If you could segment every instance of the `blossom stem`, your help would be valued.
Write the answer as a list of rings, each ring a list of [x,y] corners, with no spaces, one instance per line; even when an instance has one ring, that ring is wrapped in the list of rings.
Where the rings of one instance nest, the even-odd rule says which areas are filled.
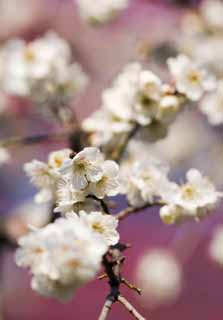
[[[140,296],[141,294],[141,289],[136,287],[136,286],[129,282],[127,279],[123,278],[122,278],[121,282],[126,285],[129,289],[133,290],[139,294]]]
[[[90,198],[95,200],[100,203],[102,209],[104,213],[108,214],[109,216],[110,214],[110,213],[107,203],[102,199],[100,199],[94,195],[88,195],[87,198]]]
[[[142,316],[138,313],[138,312],[123,296],[119,295],[118,297],[118,301],[123,305],[134,318],[138,320],[147,320]]]
[[[124,140],[119,146],[113,153],[111,157],[111,158],[119,163],[122,159],[124,155],[126,149],[130,140],[135,136],[138,131],[140,127],[140,125],[136,124],[134,127],[128,134],[125,138]]]
[[[158,203],[148,204],[148,203],[140,207],[131,207],[131,206],[126,208],[118,213],[116,216],[116,217],[119,221],[123,220],[129,216],[129,215],[138,213],[138,212],[143,210],[149,208],[157,206],[161,206],[163,204],[160,202],[156,202]]]

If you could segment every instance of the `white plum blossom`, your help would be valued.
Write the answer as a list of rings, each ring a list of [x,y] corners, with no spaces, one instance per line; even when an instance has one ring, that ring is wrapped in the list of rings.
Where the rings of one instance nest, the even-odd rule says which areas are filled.
[[[219,225],[221,226],[218,226],[214,233],[213,237],[210,243],[209,249],[209,253],[212,260],[218,264],[219,264],[219,266],[223,267],[223,225]]]
[[[206,70],[202,68],[196,63],[188,58],[186,55],[181,54],[174,58],[169,58],[167,61],[169,69],[172,75],[176,85],[177,90],[181,93],[186,95],[189,99],[193,101],[197,101],[201,98],[205,91],[209,91],[214,89],[216,84],[214,77],[209,74]]]
[[[48,159],[48,163],[43,162],[35,159],[30,162],[24,164],[24,170],[31,180],[31,183],[40,190],[35,197],[36,202],[41,203],[49,201],[55,199],[56,195],[57,185],[62,178],[59,170],[62,166],[64,162],[70,159],[70,155],[73,151],[70,149],[61,149],[63,150],[55,151],[50,153]]]
[[[182,286],[183,274],[181,265],[172,252],[159,248],[155,248],[145,254],[140,260],[137,268],[136,275],[139,286],[142,288],[144,301],[148,307],[148,303],[153,307],[155,307],[164,304],[169,304],[174,302],[179,296],[181,292]]]
[[[74,189],[72,184],[70,180],[66,180],[62,179],[58,182],[57,187],[56,195],[57,201],[57,205],[54,211],[57,212],[61,212],[59,213],[64,214],[73,210],[79,212],[78,208],[80,208],[83,210],[87,200],[86,198],[87,194],[85,191],[78,191]]]
[[[141,127],[141,131],[144,130],[150,136],[162,137],[166,135],[166,127],[174,120],[177,113],[180,109],[183,100],[176,96],[174,88],[168,85],[163,84],[159,77],[149,70],[144,70],[139,63],[129,63],[116,78],[111,88],[106,89],[102,95],[102,107],[83,122],[82,127],[85,131],[91,133],[91,141],[96,146],[112,144],[116,145],[122,138],[125,135],[132,131],[137,126]],[[152,135],[154,126],[159,128],[159,132],[162,132],[162,135]]]
[[[76,0],[79,12],[82,18],[86,20],[91,23],[104,23],[112,19],[121,11],[127,8],[128,4],[129,4],[129,0],[97,0],[93,1],[89,0]]]
[[[153,159],[141,162],[139,161],[134,162],[133,166],[127,166],[123,171],[121,182],[122,182],[122,187],[121,189],[122,193],[126,194],[128,201],[131,206],[138,207],[142,206],[148,203],[153,203],[156,197],[159,197],[159,189],[161,184],[169,184],[167,177],[168,169],[163,165],[159,162]]]
[[[9,162],[10,162],[11,157],[7,149],[3,147],[0,146],[0,168],[3,165],[8,163]]]
[[[200,108],[203,113],[207,116],[210,123],[211,124],[216,126],[219,125],[223,124],[223,80],[222,80],[218,82],[218,84],[217,89],[214,91],[205,96],[201,103]]]
[[[80,211],[79,216],[81,220],[85,223],[95,232],[102,236],[108,245],[114,245],[118,243],[119,239],[119,234],[116,229],[117,229],[118,225],[118,220],[113,216],[105,214],[99,211],[94,211],[89,214],[84,211]]]
[[[64,149],[56,151],[50,153],[48,159],[48,163],[49,167],[57,171],[58,170],[60,169],[64,162],[64,161],[69,159],[73,152],[71,149],[67,148],[65,149]]]
[[[93,194],[98,198],[101,199],[105,197],[106,196],[114,196],[118,194],[119,190],[119,167],[114,161],[108,160],[103,162],[101,166],[101,167],[103,171],[101,178],[97,181],[90,184],[89,188],[89,192]]]
[[[207,177],[202,176],[198,170],[194,169],[191,169],[186,173],[187,181],[185,184],[179,185],[172,183],[168,185],[164,184],[160,186],[160,191],[161,197],[164,203],[167,203],[167,206],[162,207],[160,214],[161,217],[165,223],[172,223],[186,219],[194,219],[198,220],[207,215],[210,211],[214,209],[218,203],[219,199],[222,197],[222,193],[216,191],[215,187]]]
[[[1,84],[2,90],[10,94],[31,98],[35,102],[41,104],[47,102],[59,100],[61,102],[66,102],[70,97],[87,84],[87,78],[78,64],[71,62],[72,56],[71,49],[66,41],[53,32],[48,32],[47,34],[28,43],[20,39],[13,39],[6,43],[0,50],[1,54],[4,58],[5,64],[3,71],[3,80]]]
[[[35,187],[39,189],[39,192],[35,195],[35,200],[37,203],[41,203],[49,201],[55,198],[56,186],[59,178],[59,174],[49,167],[47,163],[37,160],[32,160],[32,161],[24,164],[24,170],[26,174],[30,177],[31,182]]]
[[[60,170],[61,174],[70,179],[75,190],[83,190],[88,186],[90,182],[96,182],[100,180],[103,174],[103,169],[102,171],[101,163],[103,158],[101,153],[100,153],[99,149],[92,147],[87,147],[73,157],[73,159],[66,160]]]
[[[16,261],[18,266],[30,269],[33,276],[32,283],[32,288],[42,294],[64,300],[71,298],[71,294],[78,288],[93,279],[99,270],[102,257],[105,253],[107,249],[107,245],[103,238],[86,225],[81,219],[77,219],[70,216],[58,219],[54,224],[50,224],[44,228],[38,229],[23,237],[19,241],[20,248],[16,251]]]

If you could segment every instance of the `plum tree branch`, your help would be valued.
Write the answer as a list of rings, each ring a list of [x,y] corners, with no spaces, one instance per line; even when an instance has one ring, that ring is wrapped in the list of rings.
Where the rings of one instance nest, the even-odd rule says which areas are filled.
[[[161,206],[164,204],[161,202],[157,202],[152,204],[148,203],[142,206],[138,207],[134,207],[130,206],[124,209],[117,214],[116,217],[119,221],[123,220],[129,216],[129,215],[136,214],[145,209],[157,206]]]

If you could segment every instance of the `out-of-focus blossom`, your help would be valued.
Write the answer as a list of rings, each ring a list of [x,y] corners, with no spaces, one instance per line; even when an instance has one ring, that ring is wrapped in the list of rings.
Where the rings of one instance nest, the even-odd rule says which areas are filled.
[[[183,97],[176,96],[174,88],[166,84],[162,84],[161,80],[155,74],[148,70],[143,70],[142,66],[138,63],[132,63],[127,65],[124,69],[118,76],[114,82],[112,87],[105,90],[102,96],[102,108],[83,122],[83,129],[88,132],[92,133],[92,143],[96,145],[103,145],[115,140],[116,136],[120,138],[128,132],[134,129],[135,126],[141,126],[140,132],[144,131],[143,136],[155,140],[166,135],[167,131],[166,128],[175,118],[184,100]]]
[[[222,20],[223,10],[222,1],[220,0],[206,0],[202,2],[201,9],[201,14],[205,21],[208,26],[212,29],[223,31],[223,18]]]
[[[214,77],[209,74],[205,69],[200,68],[198,64],[195,63],[186,56],[184,55],[180,55],[175,58],[168,58],[168,66],[176,84],[176,87],[179,92],[186,95],[189,99],[193,101],[197,101],[201,98],[205,91],[214,90],[216,83]]]
[[[216,190],[214,185],[211,183],[207,177],[203,177],[199,171],[195,169],[191,169],[186,173],[187,181],[185,184],[179,186],[179,185],[173,183],[168,185],[162,184],[160,187],[160,191],[162,199],[168,205],[161,208],[160,215],[164,223],[170,224],[187,219],[193,219],[198,220],[204,217],[214,209],[217,205],[222,194]]]
[[[215,125],[219,125],[223,124],[223,80],[222,80],[218,82],[218,86],[216,90],[215,91],[210,93],[206,96],[204,98],[201,103],[200,108],[203,113],[207,115],[210,124]]]
[[[161,184],[168,184],[167,173],[168,172],[167,168],[160,163],[156,161],[151,159],[151,161],[148,160],[143,162],[138,161],[133,164],[133,166],[127,164],[124,168],[122,174],[121,182],[122,186],[121,192],[126,194],[129,204],[135,207],[139,207],[147,203],[154,203],[155,198],[159,196],[159,188]]]
[[[104,23],[108,21],[113,19],[115,17],[123,10],[127,8],[129,3],[129,0],[93,0],[95,1],[89,0],[76,0],[79,12],[82,18],[93,24],[97,24]]]
[[[39,193],[35,196],[35,200],[39,203],[46,202],[55,199],[56,195],[57,185],[61,178],[62,178],[59,172],[60,168],[66,160],[69,160],[69,156],[73,151],[69,149],[64,149],[59,151],[51,152],[49,155],[48,163],[43,162],[35,159],[28,163],[24,163],[24,169],[26,173],[30,178],[33,185],[39,189]]]
[[[66,300],[72,297],[74,291],[81,286],[93,279],[99,270],[103,254],[107,251],[107,246],[104,240],[80,219],[69,216],[65,219],[63,218],[57,220],[54,224],[50,224],[42,229],[38,229],[23,237],[19,241],[20,248],[16,251],[16,261],[18,266],[30,269],[33,275],[32,282],[32,288],[42,294],[47,296],[51,296],[60,300]]]
[[[223,225],[219,226],[218,227],[215,231],[214,235],[211,241],[209,248],[209,252],[211,259],[222,267],[223,267]]]
[[[27,163],[24,165],[24,169],[26,173],[30,178],[33,185],[39,189],[40,189],[39,193],[35,196],[35,200],[39,203],[41,203],[49,201],[53,199],[56,189],[56,184],[58,180],[58,174],[56,174],[53,170],[49,168],[48,164],[37,160],[33,160],[32,162]]]
[[[73,95],[85,86],[87,82],[87,78],[78,64],[71,61],[72,57],[71,49],[66,41],[59,37],[56,33],[49,32],[45,35],[29,43],[19,39],[10,40],[6,44],[2,46],[0,54],[3,58],[4,62],[0,76],[2,80],[1,89],[10,94],[27,97],[31,99],[35,102],[41,105],[59,102],[62,104],[67,102]]]
[[[29,232],[29,225],[36,228],[40,228],[44,226],[50,222],[52,213],[49,205],[45,203],[43,204],[37,204],[32,201],[27,201],[16,207],[10,215],[6,220],[6,232],[12,240],[16,240],[25,234]]]
[[[10,161],[11,157],[7,149],[2,147],[0,147],[0,167],[5,164],[6,164]]]
[[[182,283],[183,277],[182,268],[180,264],[172,253],[167,250],[161,249],[153,249],[145,254],[140,260],[137,269],[136,277],[139,285],[142,289],[143,293],[142,297],[148,307],[148,303],[149,304],[154,307],[158,306],[162,304],[168,304],[173,302],[179,297],[182,287]]]

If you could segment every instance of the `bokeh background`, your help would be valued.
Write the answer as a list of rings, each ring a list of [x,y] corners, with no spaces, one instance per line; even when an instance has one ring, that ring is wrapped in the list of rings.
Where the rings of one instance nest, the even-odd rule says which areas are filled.
[[[126,63],[136,60],[148,65],[157,72],[163,73],[161,64],[155,65],[152,59],[154,46],[162,47],[163,43],[170,43],[180,37],[180,28],[183,15],[190,10],[195,10],[200,1],[132,0],[129,8],[122,13],[116,20],[99,27],[92,27],[82,21],[72,0],[0,0],[0,44],[12,37],[20,37],[31,40],[49,30],[54,30],[71,44],[75,58],[83,67],[90,77],[90,83],[87,88],[72,104],[80,120],[100,106],[100,98],[102,90],[107,87]],[[123,242],[132,243],[132,248],[126,253],[127,259],[124,270],[126,278],[137,284],[137,268],[143,256],[155,248],[171,250],[176,256],[183,269],[182,289],[173,303],[153,305],[148,297],[142,299],[123,287],[123,291],[129,299],[148,319],[157,320],[201,320],[223,320],[223,270],[210,259],[208,251],[209,243],[217,226],[223,223],[222,204],[212,215],[201,223],[188,223],[181,226],[165,226],[159,218],[158,209],[148,209],[139,216],[133,216],[121,224],[120,229]],[[0,254],[0,320],[97,319],[108,290],[106,281],[96,281],[79,290],[72,301],[67,304],[62,304],[39,296],[30,289],[30,279],[26,272],[17,268],[14,263],[13,250],[4,248]],[[150,152],[154,152],[171,164],[173,177],[183,176],[186,170],[192,167],[196,167],[212,178],[218,186],[222,189],[223,175],[223,141],[222,130],[211,128],[205,117],[195,110],[191,110],[180,115],[170,132],[168,138],[151,147]],[[9,220],[9,224],[15,233],[20,226],[15,226],[14,219],[25,210],[32,210],[23,206],[30,200],[35,192],[24,175],[22,167],[24,162],[36,158],[45,160],[49,151],[65,146],[63,141],[11,149],[12,159],[10,164],[0,168],[0,217]],[[0,119],[0,138],[15,136],[23,136],[53,132],[60,129],[58,125],[34,111],[30,102],[16,98],[8,98],[10,112]],[[131,318],[118,303],[112,310],[111,319],[123,320]],[[121,197],[119,207],[123,206]]]

